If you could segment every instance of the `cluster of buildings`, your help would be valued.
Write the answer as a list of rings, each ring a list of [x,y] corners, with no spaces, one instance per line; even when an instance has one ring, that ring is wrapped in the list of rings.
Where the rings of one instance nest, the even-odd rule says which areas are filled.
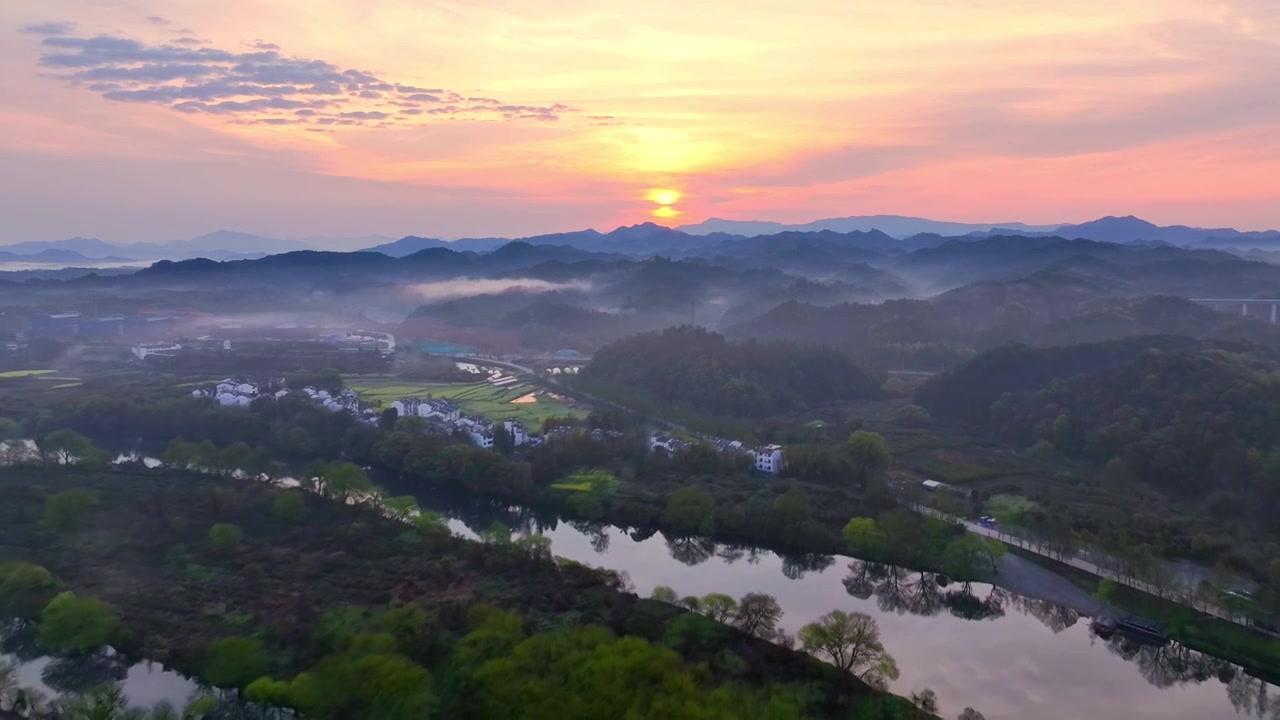
[[[354,391],[344,390],[335,394],[323,389],[308,386],[296,391],[287,390],[284,378],[271,378],[265,388],[242,378],[227,378],[217,383],[211,388],[192,390],[192,397],[210,397],[219,405],[225,407],[247,407],[254,401],[262,397],[278,400],[295,392],[306,397],[313,403],[331,412],[348,411],[364,422],[377,423],[377,416],[373,411],[362,409],[358,396]]]
[[[742,442],[720,438],[706,438],[703,442],[719,452],[726,454],[749,454],[752,458],[755,470],[768,474],[778,474],[785,466],[784,454],[782,446],[774,444],[750,448],[745,447]],[[649,442],[650,451],[673,455],[691,446],[691,442],[663,435],[652,435]]]
[[[391,402],[389,407],[396,410],[399,417],[419,417],[427,421],[429,429],[440,434],[466,433],[475,445],[489,449],[494,448],[494,433],[497,423],[481,415],[464,415],[459,404],[443,399],[428,399],[405,397]],[[514,446],[537,446],[543,439],[528,430],[520,420],[512,418],[501,421],[502,428],[511,438]]]

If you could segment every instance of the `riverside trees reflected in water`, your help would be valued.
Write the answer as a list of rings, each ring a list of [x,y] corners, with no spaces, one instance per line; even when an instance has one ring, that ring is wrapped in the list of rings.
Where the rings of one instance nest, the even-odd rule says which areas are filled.
[[[542,533],[551,539],[553,554],[625,573],[638,594],[647,596],[658,586],[670,586],[680,598],[699,598],[717,592],[736,599],[753,592],[774,595],[783,611],[777,628],[789,635],[833,610],[866,613],[876,619],[885,649],[896,661],[902,675],[889,686],[904,695],[930,688],[937,693],[942,717],[955,717],[968,705],[992,719],[1034,717],[1043,720],[1132,717],[1131,709],[1143,708],[1139,715],[1177,720],[1225,720],[1245,717],[1280,720],[1280,690],[1214,657],[1171,643],[1163,646],[1141,645],[1118,635],[1106,640],[1093,634],[1087,617],[1056,603],[1024,597],[988,584],[953,582],[942,576],[849,557],[821,555],[780,555],[753,547],[720,543],[701,537],[669,537],[647,530],[626,530],[600,523],[562,522],[555,515],[494,504],[457,504],[438,497],[419,497],[422,507],[450,516],[454,531],[474,534],[498,521],[520,533]]]

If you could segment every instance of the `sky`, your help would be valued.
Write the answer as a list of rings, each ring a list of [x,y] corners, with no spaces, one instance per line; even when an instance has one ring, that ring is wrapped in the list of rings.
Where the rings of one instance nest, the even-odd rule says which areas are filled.
[[[1249,229],[1280,228],[1280,3],[1275,0],[758,0],[746,3],[723,0],[246,0],[9,0],[0,14],[0,243],[84,236],[119,242],[176,240],[224,228],[279,237],[356,236],[509,237],[653,221],[672,226],[714,217],[792,222],[865,214],[900,214],[955,221],[1053,223],[1134,214],[1158,223]]]

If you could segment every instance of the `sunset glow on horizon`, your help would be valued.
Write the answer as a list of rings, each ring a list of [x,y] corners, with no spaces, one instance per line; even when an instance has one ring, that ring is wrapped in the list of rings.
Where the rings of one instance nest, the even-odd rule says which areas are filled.
[[[858,5],[839,0],[729,2],[502,0],[305,3],[301,0],[141,0],[128,4],[50,0],[10,5],[0,12],[0,59],[6,91],[0,101],[0,211],[6,218],[0,243],[83,236],[118,241],[165,241],[227,228],[280,236],[395,235],[507,237],[661,220],[693,224],[709,217],[790,222],[854,215],[899,214],[958,221],[1053,223],[1132,213],[1162,224],[1280,228],[1280,4],[1271,0],[1208,0],[1193,3],[1105,0],[1071,2],[908,0]]]

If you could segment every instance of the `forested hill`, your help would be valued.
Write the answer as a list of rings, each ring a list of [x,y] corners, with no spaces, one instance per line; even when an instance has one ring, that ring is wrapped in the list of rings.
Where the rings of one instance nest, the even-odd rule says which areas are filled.
[[[818,404],[876,397],[880,392],[880,383],[844,354],[829,348],[796,345],[784,342],[732,341],[704,329],[686,326],[632,336],[600,349],[583,373],[583,380],[594,385],[638,391],[701,413],[724,416],[759,417]]]
[[[1175,497],[1205,503],[1215,517],[1280,531],[1280,515],[1273,511],[1280,499],[1280,365],[1275,354],[1256,345],[1207,343],[1172,336],[1059,348],[1010,347],[986,353],[950,373],[933,379],[920,389],[915,400],[933,413],[983,422],[1004,441],[1016,447],[1091,461],[1100,469],[1103,483],[1140,482]]]
[[[936,416],[981,423],[989,422],[992,405],[1004,394],[1039,390],[1058,380],[1104,371],[1136,360],[1149,349],[1170,352],[1197,352],[1203,344],[1193,338],[1165,335],[1161,336],[1138,336],[1105,342],[1057,347],[1033,347],[1025,345],[1009,345],[990,350],[947,372],[930,379],[916,391],[915,401]]]
[[[785,303],[727,329],[729,337],[825,344],[850,354],[870,366],[910,370],[941,370],[953,367],[977,353],[1006,344],[1058,345],[1115,340],[1140,335],[1180,335],[1203,339],[1244,339],[1280,349],[1280,330],[1259,316],[1244,318],[1237,313],[1224,313],[1179,297],[1118,295],[1111,287],[1070,273],[1053,271],[1013,281],[978,283],[954,290],[928,300],[896,300],[873,305],[848,303],[824,306],[795,302]]]

